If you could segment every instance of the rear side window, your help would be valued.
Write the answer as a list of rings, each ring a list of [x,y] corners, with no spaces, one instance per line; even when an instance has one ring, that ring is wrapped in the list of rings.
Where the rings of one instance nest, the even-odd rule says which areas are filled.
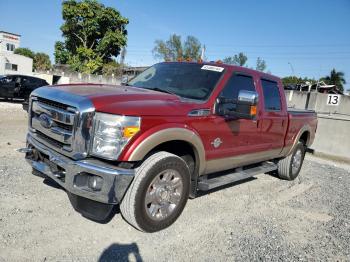
[[[264,98],[265,110],[268,111],[280,111],[281,109],[281,99],[277,82],[271,81],[269,80],[261,79],[263,92]]]
[[[255,91],[255,88],[253,78],[250,76],[239,74],[233,74],[229,80],[228,81],[220,96],[223,97],[231,99],[237,100],[240,90]]]

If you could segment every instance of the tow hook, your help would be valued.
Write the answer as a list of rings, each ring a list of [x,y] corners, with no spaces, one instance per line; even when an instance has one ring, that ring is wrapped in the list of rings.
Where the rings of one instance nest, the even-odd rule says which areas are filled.
[[[26,154],[25,155],[26,159],[35,160],[33,161],[38,161],[40,158],[40,152],[39,152],[33,148],[31,147],[26,147],[28,148],[23,148],[17,149],[18,152]]]
[[[20,148],[16,150],[18,152],[28,154],[26,153],[30,154],[28,153],[33,153],[33,149],[31,148]]]

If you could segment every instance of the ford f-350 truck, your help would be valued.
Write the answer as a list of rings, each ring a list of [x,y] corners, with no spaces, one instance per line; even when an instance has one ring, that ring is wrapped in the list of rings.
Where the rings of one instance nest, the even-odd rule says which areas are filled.
[[[317,117],[314,111],[288,110],[281,80],[274,76],[246,68],[218,63],[164,62],[152,66],[122,86],[79,84],[43,87],[35,90],[31,95],[29,106],[29,131],[27,137],[27,147],[21,150],[33,169],[33,174],[51,178],[65,189],[74,208],[84,216],[97,221],[106,220],[118,204],[122,215],[129,224],[142,231],[153,232],[166,228],[178,218],[184,208],[188,198],[195,198],[198,191],[205,191],[262,173],[276,172],[281,179],[292,180],[298,176],[303,162],[306,148],[313,143],[317,126]]]

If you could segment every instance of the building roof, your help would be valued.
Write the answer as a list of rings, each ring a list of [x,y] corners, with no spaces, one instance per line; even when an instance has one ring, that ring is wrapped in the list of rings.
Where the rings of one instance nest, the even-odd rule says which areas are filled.
[[[17,34],[4,31],[0,31],[0,33],[4,33],[17,36],[20,37],[22,36],[18,34]]]

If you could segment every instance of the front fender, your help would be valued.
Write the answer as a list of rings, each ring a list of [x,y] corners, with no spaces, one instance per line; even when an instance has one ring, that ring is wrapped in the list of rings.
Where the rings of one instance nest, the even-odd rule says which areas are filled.
[[[135,140],[123,155],[123,161],[139,161],[143,160],[146,155],[154,148],[162,143],[177,140],[188,142],[192,146],[195,151],[196,157],[198,161],[198,171],[200,176],[204,172],[205,168],[205,151],[204,146],[201,139],[198,134],[194,131],[185,126],[180,126],[174,127],[174,125],[164,125],[154,128],[150,129]]]

